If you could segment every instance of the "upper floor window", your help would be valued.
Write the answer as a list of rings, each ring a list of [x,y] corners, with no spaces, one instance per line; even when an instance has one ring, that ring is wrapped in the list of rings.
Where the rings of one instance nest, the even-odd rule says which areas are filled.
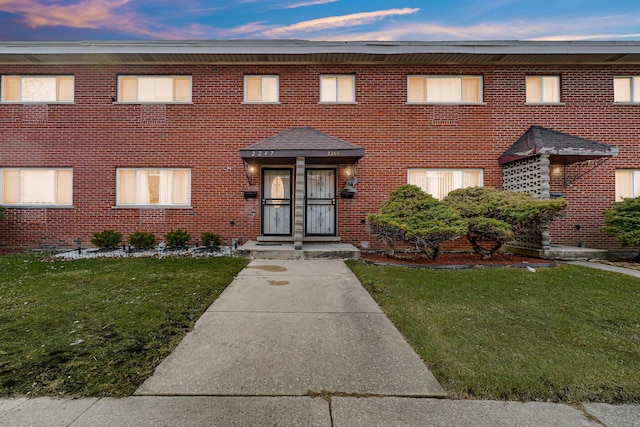
[[[408,183],[419,187],[425,192],[440,200],[447,196],[449,192],[458,189],[483,185],[483,169],[408,169]]]
[[[482,76],[408,76],[408,92],[407,99],[408,103],[482,103]]]
[[[190,169],[148,169],[118,168],[117,173],[117,206],[151,206],[155,205],[166,206],[190,206]]]
[[[636,76],[629,76],[627,77],[615,77],[613,81],[614,83],[614,102],[621,103],[640,103],[640,77]]]
[[[617,169],[615,172],[615,201],[621,201],[626,198],[635,198],[640,196],[640,170],[622,169]]]
[[[72,170],[67,168],[59,169],[31,168],[2,168],[1,183],[2,192],[1,203],[8,206],[15,205],[35,206],[46,205],[55,205],[68,206],[72,205]]]
[[[329,75],[320,77],[320,103],[355,103],[355,76],[349,75],[327,76]]]
[[[20,76],[6,75],[2,77],[2,102],[17,102],[21,103],[40,102],[47,103],[64,102],[74,102],[74,76]]]
[[[146,103],[172,103],[191,102],[191,76],[134,76],[124,75],[118,77],[118,101],[123,102]]]
[[[245,75],[244,96],[244,101],[250,103],[275,103],[279,102],[279,80],[277,75],[266,75],[262,76],[256,75]]]
[[[560,103],[560,76],[526,76],[526,103],[539,104]]]

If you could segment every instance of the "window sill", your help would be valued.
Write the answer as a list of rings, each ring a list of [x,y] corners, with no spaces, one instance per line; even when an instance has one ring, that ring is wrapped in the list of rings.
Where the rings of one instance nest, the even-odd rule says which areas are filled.
[[[358,105],[358,102],[352,101],[354,102],[324,102],[322,101],[317,104],[319,105],[326,105],[330,106],[335,105]]]
[[[617,106],[640,106],[640,102],[613,102],[612,105]]]
[[[169,209],[174,210],[179,209],[190,210],[194,208],[190,205],[117,205],[112,207],[112,209],[133,209],[150,210]]]
[[[420,105],[437,106],[439,105],[444,106],[485,106],[488,104],[484,102],[406,102],[405,105],[412,106],[422,106]]]
[[[135,101],[127,102],[119,101],[115,101],[111,103],[114,105],[191,105],[195,104],[191,101],[183,101],[177,102],[177,101],[155,102],[147,102]]]
[[[43,102],[35,101],[30,102],[18,101],[4,101],[0,102],[1,105],[75,105],[75,101],[41,101]]]
[[[240,104],[245,105],[282,105],[282,103],[278,101],[270,101],[266,102],[254,101],[245,101]]]
[[[8,209],[15,209],[13,208],[22,209],[73,209],[74,207],[73,205],[69,205],[47,204],[37,204],[39,205],[31,204],[4,204],[3,206]]]
[[[561,102],[557,102],[551,103],[537,102],[539,103],[525,103],[526,106],[565,106],[565,103]]]

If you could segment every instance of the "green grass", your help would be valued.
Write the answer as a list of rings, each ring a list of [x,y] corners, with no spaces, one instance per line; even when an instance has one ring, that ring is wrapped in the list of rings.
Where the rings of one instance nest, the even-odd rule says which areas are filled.
[[[567,265],[530,272],[525,269],[420,270],[397,267],[380,267],[351,262],[350,267],[453,398],[469,398],[530,401],[640,403],[640,280],[633,277]]]
[[[141,383],[152,374],[155,367],[170,352],[199,317],[246,264],[247,260],[236,258],[181,259],[128,259],[43,262],[34,256],[0,256],[0,396],[20,396],[61,395],[73,397],[90,396],[126,396],[132,394]]]

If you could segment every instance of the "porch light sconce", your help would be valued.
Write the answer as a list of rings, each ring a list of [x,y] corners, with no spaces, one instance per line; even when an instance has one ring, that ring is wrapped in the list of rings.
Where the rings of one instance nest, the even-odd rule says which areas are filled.
[[[344,186],[340,191],[340,197],[347,199],[353,199],[357,191],[355,187],[359,181],[356,177],[357,167],[357,162],[346,170],[346,174],[349,179],[347,179]]]
[[[255,170],[255,167],[247,162],[248,161],[244,161],[244,166],[245,172],[247,179],[248,185],[251,186],[253,185],[253,178]]]
[[[553,164],[552,166],[551,164],[549,168],[550,172],[550,176],[554,178],[559,178],[563,177],[564,168],[562,164]]]

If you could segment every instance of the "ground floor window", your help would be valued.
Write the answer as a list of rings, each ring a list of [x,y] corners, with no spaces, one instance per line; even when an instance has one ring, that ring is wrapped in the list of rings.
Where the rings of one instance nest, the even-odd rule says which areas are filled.
[[[622,169],[615,170],[615,200],[620,201],[626,198],[634,198],[640,196],[640,170]]]
[[[45,205],[55,205],[68,206],[72,205],[72,170],[67,168],[61,169],[29,168],[3,168],[1,174],[2,204],[7,206],[16,205],[34,206]]]
[[[441,200],[451,191],[456,189],[483,185],[483,173],[482,169],[408,169],[408,183],[420,187],[421,189],[435,198]]]
[[[117,206],[190,206],[190,169],[141,169],[119,168],[117,172]]]

